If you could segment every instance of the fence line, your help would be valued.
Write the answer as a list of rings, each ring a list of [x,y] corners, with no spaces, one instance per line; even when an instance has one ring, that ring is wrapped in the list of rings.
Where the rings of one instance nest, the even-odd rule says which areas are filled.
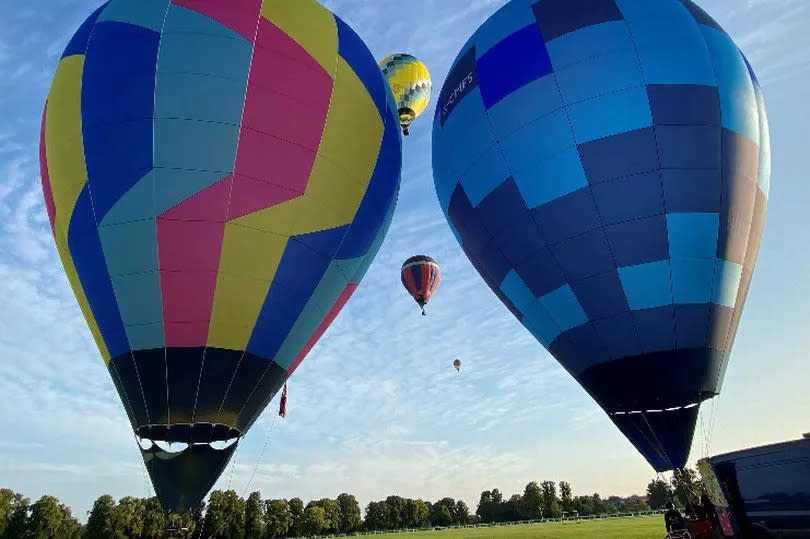
[[[613,519],[664,514],[665,509],[652,510],[618,513],[614,513],[558,518],[548,518],[514,521],[445,526],[432,526],[424,528],[389,530],[359,531],[342,534],[333,534],[314,536],[302,536],[291,539],[332,539],[350,537],[376,535],[398,534],[421,533],[451,529],[499,527],[556,522],[575,522],[592,520]]]

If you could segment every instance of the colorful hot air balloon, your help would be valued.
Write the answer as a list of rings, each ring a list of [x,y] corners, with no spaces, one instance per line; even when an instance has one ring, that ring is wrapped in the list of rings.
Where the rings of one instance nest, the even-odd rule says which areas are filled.
[[[433,149],[436,191],[451,226],[472,263],[502,301],[592,396],[657,471],[682,467],[687,459],[700,403],[719,393],[756,260],[766,212],[770,171],[768,128],[760,85],[745,57],[716,21],[689,0],[513,0],[500,9],[476,31],[455,60],[441,93],[434,122]]]
[[[401,271],[401,280],[406,289],[421,308],[422,310],[422,315],[425,315],[425,306],[429,301],[439,284],[441,277],[440,267],[431,257],[423,255],[419,255],[410,258],[404,262]]]
[[[376,62],[361,39],[344,22],[313,0],[114,0],[95,11],[73,36],[58,65],[43,118],[41,152],[43,189],[56,244],[70,282],[137,435],[148,440],[191,444],[182,454],[168,454],[155,447],[142,451],[156,491],[167,511],[198,505],[236,449],[217,450],[208,443],[242,437],[337,315],[359,283],[384,238],[396,203],[401,167],[401,139],[396,108]]]
[[[425,64],[409,54],[399,53],[385,58],[378,64],[392,91],[397,104],[401,127],[404,135],[408,136],[410,124],[423,113],[429,103],[432,85],[430,74]]]
[[[458,359],[456,359],[453,363],[453,365],[457,371],[460,371],[461,365],[462,367],[462,362]]]

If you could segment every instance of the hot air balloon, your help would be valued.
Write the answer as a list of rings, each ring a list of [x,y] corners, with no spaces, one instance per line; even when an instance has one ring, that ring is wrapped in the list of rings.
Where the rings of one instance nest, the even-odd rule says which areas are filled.
[[[457,371],[460,371],[461,365],[462,367],[462,362],[458,359],[456,359],[453,363],[453,365]]]
[[[397,108],[371,53],[351,27],[313,0],[117,0],[101,6],[82,24],[61,56],[48,98],[42,125],[41,154],[42,183],[50,221],[65,271],[137,436],[148,441],[189,444],[181,453],[169,453],[144,441],[143,457],[163,508],[174,511],[198,505],[227,464],[237,445],[218,450],[211,443],[242,438],[349,299],[379,248],[394,212],[400,179],[401,147]]]
[[[578,381],[657,471],[683,467],[687,460],[700,404],[720,391],[757,256],[766,213],[770,171],[768,124],[759,82],[744,55],[716,21],[690,0],[589,0],[586,4],[564,0],[511,0],[485,22],[463,46],[440,93],[433,129],[433,165],[438,198],[452,229],[471,262],[502,302]]]
[[[422,315],[425,315],[425,306],[430,300],[438,286],[441,278],[441,273],[439,265],[431,257],[423,255],[417,255],[405,261],[401,269],[401,281],[408,292],[422,309]]]
[[[425,64],[410,54],[398,53],[385,58],[378,64],[392,91],[397,104],[401,127],[404,135],[409,135],[409,126],[415,119],[423,113],[429,103],[432,85],[430,74]]]

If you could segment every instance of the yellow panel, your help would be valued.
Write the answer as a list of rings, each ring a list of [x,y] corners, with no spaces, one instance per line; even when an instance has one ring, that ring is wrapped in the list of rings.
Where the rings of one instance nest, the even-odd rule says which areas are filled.
[[[84,59],[84,55],[74,55],[60,61],[50,90],[46,115],[46,131],[45,138],[48,169],[55,207],[55,224],[66,233],[76,201],[87,180],[87,176],[81,128],[81,81]]]
[[[226,225],[220,262],[219,271],[262,281],[271,281],[274,277],[287,243],[288,237],[252,228],[247,228],[232,222]]]
[[[314,0],[263,0],[261,13],[264,17],[280,28],[306,50],[334,78],[338,53],[338,38],[336,22],[333,15],[325,8]]]
[[[207,345],[213,347],[237,350],[244,350],[247,344],[270,286],[270,281],[253,280],[241,276],[220,272],[217,278],[216,289]]]
[[[318,153],[335,162],[354,177],[356,182],[364,186],[368,184],[379,154],[383,132],[382,120],[372,99],[362,82],[342,57],[338,61],[339,65],[331,102]],[[317,186],[308,185],[307,192],[312,188]]]

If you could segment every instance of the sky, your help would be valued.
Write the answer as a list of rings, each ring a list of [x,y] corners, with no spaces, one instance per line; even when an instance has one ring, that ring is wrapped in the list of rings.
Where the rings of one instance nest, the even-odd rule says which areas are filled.
[[[387,238],[358,291],[290,381],[287,419],[276,419],[277,398],[241,443],[237,456],[214,488],[233,488],[241,494],[260,489],[265,498],[300,496],[306,500],[353,492],[362,504],[394,494],[433,500],[446,496],[462,498],[474,509],[482,490],[496,488],[511,496],[533,480],[570,481],[576,494],[628,495],[642,492],[655,473],[589,397],[494,296],[466,258],[447,225],[434,193],[431,165],[431,107],[405,138],[401,198]],[[47,491],[70,505],[82,520],[99,494],[147,496],[153,494],[123,408],[67,282],[50,233],[39,180],[38,143],[41,110],[61,51],[78,25],[100,2],[96,0],[14,0],[0,3],[0,299],[0,483],[35,499]],[[700,4],[726,29],[748,56],[762,83],[770,119],[773,165],[769,213],[758,264],[721,396],[703,407],[692,453],[693,459],[745,447],[796,438],[810,429],[807,381],[810,376],[810,250],[805,236],[810,194],[806,163],[810,120],[810,3],[805,0],[703,0]],[[434,77],[434,102],[453,58],[470,35],[504,0],[330,0],[323,2],[363,36],[376,58],[405,50],[426,61]],[[443,280],[424,318],[399,283],[399,266],[410,254],[431,254],[442,266]],[[460,374],[451,367],[456,357],[465,363]]]

